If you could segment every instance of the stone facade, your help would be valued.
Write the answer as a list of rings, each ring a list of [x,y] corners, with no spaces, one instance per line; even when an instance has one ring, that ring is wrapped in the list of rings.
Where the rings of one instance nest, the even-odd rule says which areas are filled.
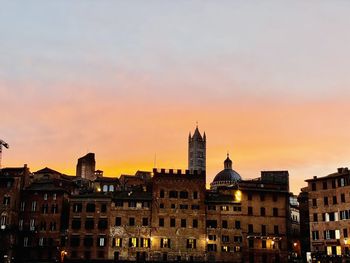
[[[350,217],[350,173],[348,168],[339,168],[337,172],[324,177],[316,177],[306,180],[308,187],[303,191],[307,192],[308,198],[310,237],[310,248],[313,258],[320,260],[321,259],[327,260],[332,259],[334,263],[337,259],[340,263],[345,258],[349,259],[350,255],[350,248],[349,235],[350,227],[349,223]]]
[[[190,132],[190,135],[189,133],[188,146],[188,169],[191,171],[196,170],[200,170],[205,171],[206,169],[206,135],[204,131],[203,137],[200,133],[198,128],[197,126],[194,133],[192,137]]]

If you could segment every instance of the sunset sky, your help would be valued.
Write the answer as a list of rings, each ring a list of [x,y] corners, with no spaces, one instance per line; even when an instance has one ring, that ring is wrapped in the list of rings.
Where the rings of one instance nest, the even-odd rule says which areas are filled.
[[[96,154],[97,168],[103,170],[107,176],[119,176],[153,168],[155,160],[158,168],[187,168],[187,148],[188,132],[193,132],[198,121],[200,131],[207,134],[207,183],[223,168],[223,162],[229,150],[234,168],[244,179],[260,177],[260,170],[289,170],[291,189],[296,193],[305,185],[304,180],[313,176],[324,176],[335,171],[339,167],[350,165],[350,16],[350,1],[344,1],[160,1],[78,1],[2,1],[0,11],[0,138],[9,143],[11,148],[3,151],[3,166],[21,166],[26,162],[33,172],[46,166],[67,174],[75,174],[76,159],[91,151]]]

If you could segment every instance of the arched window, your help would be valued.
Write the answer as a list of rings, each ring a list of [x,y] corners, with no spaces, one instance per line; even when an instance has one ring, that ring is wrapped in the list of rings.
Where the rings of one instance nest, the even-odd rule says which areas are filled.
[[[104,185],[103,188],[103,192],[108,192],[108,185]]]
[[[114,192],[114,187],[115,186],[111,185],[110,184],[109,189],[110,192]]]

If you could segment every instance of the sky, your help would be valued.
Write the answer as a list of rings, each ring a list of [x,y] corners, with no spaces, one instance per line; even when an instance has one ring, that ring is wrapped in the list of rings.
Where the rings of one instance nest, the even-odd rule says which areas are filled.
[[[289,170],[291,190],[297,194],[307,178],[326,175],[349,165],[350,147],[350,107],[348,101],[350,94],[350,1],[194,1],[189,0],[171,1],[79,1],[1,1],[0,16],[0,138],[9,143],[10,148],[3,150],[2,166],[6,167],[27,164],[33,172],[47,166],[63,173],[74,174],[77,159],[90,151],[96,154],[97,168],[103,170],[106,176],[117,176],[134,173],[138,170],[151,170],[154,166],[161,168],[187,169],[188,133],[194,131],[197,122],[201,132],[205,131],[207,136],[207,184],[211,182],[217,173],[223,169],[223,162],[228,151],[235,170],[245,179],[258,178],[261,170]]]

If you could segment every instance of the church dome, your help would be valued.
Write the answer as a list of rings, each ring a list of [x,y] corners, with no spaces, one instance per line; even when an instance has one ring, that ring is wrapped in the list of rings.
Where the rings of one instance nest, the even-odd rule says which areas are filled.
[[[227,157],[225,161],[224,162],[224,170],[220,171],[215,177],[212,183],[211,184],[211,189],[216,188],[219,186],[227,186],[235,184],[242,180],[240,175],[234,170],[232,168],[232,162],[229,157],[229,155],[227,155]]]

